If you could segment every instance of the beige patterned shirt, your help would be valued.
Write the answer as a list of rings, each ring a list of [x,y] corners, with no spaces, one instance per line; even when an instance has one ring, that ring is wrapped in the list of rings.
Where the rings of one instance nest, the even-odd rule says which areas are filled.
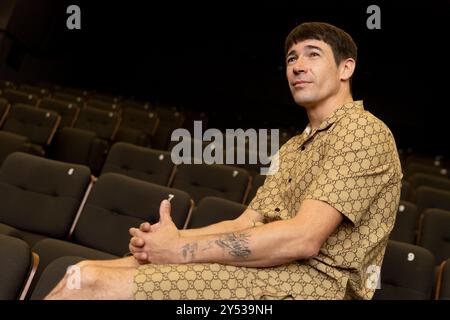
[[[385,124],[370,113],[364,110],[362,101],[355,101],[340,107],[316,129],[310,132],[309,125],[303,133],[292,138],[279,149],[279,171],[268,177],[248,207],[264,215],[267,221],[292,218],[296,215],[303,200],[312,199],[326,202],[345,216],[344,220],[324,243],[318,255],[308,260],[284,266],[269,268],[280,275],[287,271],[286,282],[281,275],[277,277],[275,289],[300,299],[341,299],[346,298],[371,299],[377,286],[377,277],[383,258],[388,238],[394,224],[399,201],[402,175],[400,163],[393,135]],[[297,284],[292,282],[292,273],[298,273],[299,280]],[[261,280],[256,271],[256,278]]]

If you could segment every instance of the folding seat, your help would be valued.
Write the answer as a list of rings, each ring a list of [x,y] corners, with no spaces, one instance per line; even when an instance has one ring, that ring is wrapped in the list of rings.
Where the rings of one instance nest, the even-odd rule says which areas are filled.
[[[51,111],[39,109],[31,106],[20,104],[15,104],[11,108],[3,126],[3,130],[9,132],[27,137],[36,146],[36,153],[43,155],[45,147],[50,144],[59,125],[60,121],[60,116],[56,113]]]
[[[107,102],[103,100],[90,99],[86,104],[86,107],[98,109],[108,111],[119,112],[120,110],[120,105],[117,103],[111,102]]]
[[[414,190],[421,186],[428,186],[437,189],[450,191],[450,179],[445,178],[421,173],[416,173],[411,176],[410,179],[412,189]]]
[[[122,121],[116,136],[115,139],[117,141],[126,142],[138,145],[145,146],[149,146],[152,138],[155,134],[159,123],[159,119],[155,112],[146,112],[146,111],[129,108],[122,110]]]
[[[70,229],[90,182],[90,172],[88,167],[59,162],[23,153],[17,152],[7,157],[0,169],[0,229],[2,233],[19,236],[32,246],[36,241],[46,237],[63,238],[68,236]]]
[[[6,157],[13,153],[18,151],[23,152],[32,153],[32,146],[29,142],[29,138],[19,135],[3,131],[0,131],[0,166],[6,158]]]
[[[405,243],[389,240],[381,269],[381,289],[377,289],[373,298],[375,300],[426,300],[431,299],[435,267],[434,258],[431,252],[425,248]],[[375,273],[376,269],[367,271]]]
[[[112,172],[132,177],[141,180],[157,184],[167,186],[172,175],[174,167],[173,163],[171,160],[170,153],[137,146],[126,143],[118,142],[111,147],[102,170],[101,174]]]
[[[246,204],[249,204],[251,201],[256,195],[257,191],[264,183],[267,176],[265,175],[257,175],[253,177],[252,182],[252,186],[246,200]]]
[[[408,182],[410,181],[402,180],[402,188],[400,194],[400,199],[403,200],[408,201],[410,200],[412,196],[411,183]]]
[[[439,209],[427,209],[423,215],[423,219],[421,222],[418,244],[423,247],[431,251],[434,255],[436,259],[436,264],[439,264],[450,257],[450,211],[447,211]]]
[[[416,244],[416,234],[418,227],[419,217],[419,213],[415,204],[406,201],[400,200],[399,207],[397,212],[395,224],[391,233],[389,239],[393,240],[412,244]]]
[[[92,108],[83,108],[80,113],[75,125],[76,128],[91,131],[96,133],[97,137],[111,142],[114,138],[120,124],[121,118],[117,113],[100,110]]]
[[[443,261],[440,266],[438,272],[437,278],[436,289],[435,299],[438,300],[450,300],[450,259],[446,259],[448,260]]]
[[[36,270],[39,262],[39,259],[37,255],[32,253],[29,246],[23,240],[7,236],[0,234],[0,300],[12,300],[19,299],[23,300],[27,292]]]
[[[175,174],[172,185],[173,188],[183,190],[189,193],[197,204],[203,198],[207,196],[214,196],[242,203],[245,199],[250,181],[250,176],[245,170],[236,167],[221,165],[197,165],[182,164],[176,167]]]
[[[153,109],[152,105],[148,102],[139,101],[130,99],[125,100],[121,101],[121,105],[122,109],[134,109],[143,111],[147,111],[147,112]]]
[[[83,107],[85,101],[83,96],[70,94],[65,92],[63,92],[57,91],[59,92],[55,92],[52,97],[53,98],[57,100],[61,100],[73,103],[78,105],[81,107]]]
[[[81,100],[86,100],[88,97],[90,93],[88,90],[86,90],[78,88],[65,88],[60,91],[60,92],[73,96],[79,97],[83,99]]]
[[[44,239],[36,244],[32,249],[42,258],[37,274],[39,275],[48,264],[57,258],[64,256],[77,256],[92,259],[110,259],[127,254],[130,237],[129,232],[129,227],[138,227],[142,222],[147,221],[153,224],[159,221],[159,209],[161,201],[168,198],[170,194],[174,196],[171,201],[171,217],[177,227],[182,230],[193,205],[191,198],[186,192],[161,186],[114,173],[108,173],[99,177],[93,187],[75,226],[70,242],[53,239]]]
[[[109,149],[111,140],[115,135],[121,119],[117,113],[89,108],[83,108],[81,111],[75,124],[75,128],[64,128],[59,134],[56,141],[51,147],[49,153],[51,158],[63,161],[88,165],[91,169],[94,175],[99,175]]]
[[[197,207],[193,211],[188,223],[187,228],[199,228],[207,226],[216,223],[227,220],[232,220],[237,218],[246,210],[246,206],[240,203],[216,197],[205,197],[199,202]]]
[[[77,263],[87,259],[86,257],[65,256],[56,259],[47,266],[38,279],[34,285],[35,285],[29,297],[31,301],[32,300],[43,300],[59,282],[63,278],[67,272],[69,267],[77,264]],[[106,256],[104,259],[108,259]],[[117,257],[111,257],[112,259]]]
[[[40,98],[46,97],[50,95],[49,90],[47,89],[29,85],[22,84],[24,85],[20,85],[19,90],[33,95]]]
[[[450,191],[436,189],[431,187],[426,186],[422,186],[417,188],[415,192],[416,196],[416,204],[420,215],[423,213],[425,209],[433,208],[437,208],[450,211]]]
[[[170,142],[170,138],[174,130],[183,126],[184,121],[184,117],[179,111],[166,109],[158,106],[155,110],[160,120],[159,124],[156,131],[154,138],[151,145],[153,149],[167,150]]]
[[[112,96],[114,95],[104,94],[95,93],[91,95],[91,97],[90,101],[94,100],[101,101],[111,104],[117,104],[121,101],[120,97]]]
[[[431,166],[441,167],[442,165],[443,156],[441,155],[435,156],[419,155],[413,154],[415,155],[409,155],[405,160],[406,165],[408,165],[411,163],[416,163]]]
[[[404,173],[406,178],[408,178],[417,173],[421,173],[431,175],[443,177],[447,178],[449,177],[449,173],[447,169],[445,168],[435,166],[423,165],[425,164],[411,162],[407,165]]]
[[[69,127],[73,127],[78,117],[80,110],[79,106],[71,102],[67,102],[62,100],[58,100],[50,98],[43,98],[40,102],[38,107],[42,109],[49,110],[53,111],[57,113],[61,116],[61,120],[59,128]]]
[[[9,101],[10,104],[15,104],[17,103],[22,104],[26,104],[34,106],[36,105],[38,101],[38,97],[32,94],[12,89],[7,89],[5,90],[4,90],[1,97]]]

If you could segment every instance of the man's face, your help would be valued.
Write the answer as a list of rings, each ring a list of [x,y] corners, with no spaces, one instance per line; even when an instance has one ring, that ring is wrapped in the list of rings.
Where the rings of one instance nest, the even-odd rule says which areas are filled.
[[[339,92],[341,84],[340,77],[340,71],[335,61],[331,47],[325,42],[318,40],[304,40],[293,45],[288,52],[286,59],[286,70],[287,78],[292,95],[296,103],[307,108],[314,106]]]

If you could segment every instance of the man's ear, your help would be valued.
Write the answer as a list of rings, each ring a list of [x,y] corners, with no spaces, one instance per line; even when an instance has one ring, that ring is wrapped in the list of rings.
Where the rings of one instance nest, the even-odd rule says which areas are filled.
[[[340,63],[340,79],[344,81],[345,81],[349,80],[352,76],[354,72],[356,64],[355,60],[352,58],[348,58]]]

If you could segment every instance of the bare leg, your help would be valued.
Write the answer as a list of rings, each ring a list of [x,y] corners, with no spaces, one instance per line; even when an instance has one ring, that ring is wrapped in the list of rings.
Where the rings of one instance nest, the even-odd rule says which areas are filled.
[[[136,268],[140,266],[140,265],[137,261],[132,255],[128,257],[121,258],[109,260],[87,260],[81,261],[82,265],[89,265],[103,267],[111,267],[115,268],[124,267],[132,268],[132,267]]]
[[[96,300],[105,299],[115,299],[124,300],[133,299],[133,293],[132,288],[134,275],[136,271],[136,267],[128,267],[124,266],[118,267],[106,267],[82,262],[76,265],[80,268],[80,284],[79,288],[70,288],[69,284],[70,280],[67,274],[45,299],[61,300],[64,299],[73,299],[77,300],[90,299]]]

